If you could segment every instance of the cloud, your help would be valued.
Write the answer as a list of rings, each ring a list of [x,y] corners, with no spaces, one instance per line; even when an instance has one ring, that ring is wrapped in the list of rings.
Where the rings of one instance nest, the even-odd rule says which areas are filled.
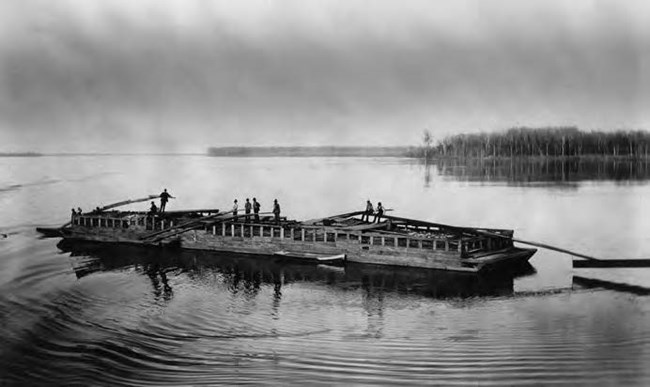
[[[435,2],[409,1],[402,5],[387,1],[271,2],[167,1],[111,2],[63,1],[55,3],[31,0],[7,6],[0,45],[0,122],[4,144],[59,150],[203,150],[207,145],[264,144],[405,144],[417,142],[423,127],[440,134],[461,130],[490,130],[511,125],[573,124],[600,128],[648,125],[650,118],[645,111],[650,85],[647,78],[649,37],[644,3],[588,2],[534,2],[496,1]]]

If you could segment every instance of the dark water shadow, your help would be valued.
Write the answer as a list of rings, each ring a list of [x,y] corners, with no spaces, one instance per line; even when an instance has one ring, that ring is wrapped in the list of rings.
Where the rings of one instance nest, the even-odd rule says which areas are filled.
[[[532,185],[537,184],[567,188],[577,188],[579,182],[588,181],[612,181],[618,184],[627,184],[631,182],[646,183],[650,178],[650,160],[629,160],[610,158],[567,158],[563,159],[541,158],[521,158],[519,159],[443,159],[437,160],[432,163],[422,163],[425,186],[429,184],[431,179],[431,169],[435,170],[441,176],[461,181],[478,182],[504,182],[510,185]]]
[[[200,281],[208,273],[218,273],[220,279],[232,293],[240,293],[247,297],[255,297],[263,284],[273,286],[275,302],[280,302],[283,286],[294,283],[318,283],[339,291],[355,291],[361,289],[368,293],[376,294],[391,293],[409,294],[439,299],[487,296],[508,296],[514,293],[513,286],[515,278],[536,273],[530,264],[508,271],[482,275],[415,268],[406,268],[348,263],[341,267],[313,264],[277,259],[273,257],[254,257],[221,253],[151,248],[97,243],[61,241],[57,247],[75,257],[85,257],[72,263],[77,277],[81,278],[97,272],[117,271],[132,267],[141,273],[149,275],[156,290],[162,286],[171,293],[172,289],[167,276],[185,273],[190,280]]]
[[[650,296],[650,288],[641,286],[605,280],[574,275],[572,279],[574,286],[578,286],[590,289],[605,289],[628,293],[641,296]]]

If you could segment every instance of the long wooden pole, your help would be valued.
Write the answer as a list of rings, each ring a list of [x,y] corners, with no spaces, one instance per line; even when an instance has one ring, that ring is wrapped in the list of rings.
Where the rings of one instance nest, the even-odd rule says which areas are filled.
[[[604,261],[601,259],[597,258],[565,249],[558,247],[538,242],[531,241],[527,241],[513,238],[512,240],[519,243],[538,247],[556,251],[563,253],[569,254],[574,256],[594,261]]]
[[[148,196],[143,198],[135,199],[130,199],[110,204],[100,208],[101,211],[105,211],[105,210],[122,206],[130,204],[135,203],[146,201],[159,198],[161,196],[159,195],[150,195]]]

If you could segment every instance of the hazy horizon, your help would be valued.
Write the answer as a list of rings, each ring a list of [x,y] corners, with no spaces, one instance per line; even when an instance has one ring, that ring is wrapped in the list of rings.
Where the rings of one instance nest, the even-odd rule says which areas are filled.
[[[0,3],[0,152],[203,153],[209,146],[417,146],[425,128],[437,138],[460,132],[499,131],[515,126],[577,126],[584,130],[650,129],[650,12],[650,3],[639,1],[518,1],[514,0],[414,1],[250,1],[243,3],[192,0],[142,1],[29,0]]]

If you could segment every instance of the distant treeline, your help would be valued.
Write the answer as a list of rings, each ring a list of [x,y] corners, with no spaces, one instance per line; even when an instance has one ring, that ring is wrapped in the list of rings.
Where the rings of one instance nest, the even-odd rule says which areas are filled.
[[[410,147],[352,147],[324,146],[304,147],[210,147],[208,150],[208,156],[229,157],[404,157],[414,152]]]
[[[0,152],[0,157],[34,157],[43,156],[43,154],[35,152]]]
[[[636,158],[647,157],[650,145],[650,132],[640,131],[618,131],[612,132],[592,131],[588,132],[582,131],[575,127],[561,127],[533,128],[522,127],[510,129],[504,132],[492,133],[460,134],[447,137],[434,144],[430,133],[425,130],[423,138],[423,145],[415,150],[411,156],[428,158],[451,157],[471,158],[500,157],[569,157],[592,156],[611,156]]]

